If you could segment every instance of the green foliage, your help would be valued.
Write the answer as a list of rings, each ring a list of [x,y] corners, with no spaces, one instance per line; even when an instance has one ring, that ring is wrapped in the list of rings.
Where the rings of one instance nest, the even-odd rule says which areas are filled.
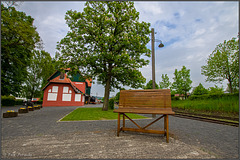
[[[115,97],[114,100],[115,98],[115,102],[117,102],[118,104],[120,96],[120,92],[118,92]]]
[[[191,96],[188,100],[182,101],[172,101],[172,107],[177,108],[179,108],[194,111],[195,111],[216,112],[234,114],[238,114],[239,112],[239,103],[238,94],[218,94],[213,95],[201,95],[195,96],[197,95]]]
[[[176,96],[171,96],[171,100],[180,100],[180,97]]]
[[[21,85],[26,79],[27,71],[27,67],[30,63],[30,59],[31,59],[33,55],[32,50],[39,44],[40,38],[33,24],[34,19],[32,17],[28,16],[23,12],[16,11],[14,7],[11,6],[7,8],[1,3],[1,95],[9,95],[11,94],[15,96],[20,93],[21,89]]]
[[[192,95],[188,98],[191,100],[195,100],[198,99],[202,100],[207,99],[219,99],[223,97],[227,97],[238,96],[238,93],[230,94],[232,93],[227,94],[219,93],[214,93],[216,94],[211,94],[197,95]]]
[[[191,84],[192,82],[190,78],[190,69],[187,69],[184,65],[180,71],[177,71],[177,69],[175,69],[174,76],[175,74],[174,81],[171,88],[177,90],[175,91],[179,94],[184,94],[186,99],[187,95],[187,91],[188,93],[191,88]]]
[[[170,85],[171,87],[171,81],[170,83],[169,78],[166,73],[165,76],[163,73],[162,75],[162,80],[159,84],[159,88],[162,89],[169,89]]]
[[[195,95],[199,95],[208,94],[208,90],[204,88],[202,84],[200,82],[199,85],[193,90],[192,94]]]
[[[146,84],[147,85],[142,88],[145,89],[153,89],[152,83],[153,85],[152,80],[151,80]],[[159,87],[155,81],[155,89],[159,89]]]
[[[15,104],[15,97],[13,96],[1,96],[1,102],[2,106],[14,106]]]
[[[216,87],[209,87],[208,91],[209,89],[209,94],[223,94],[224,92],[223,87],[221,87],[221,88],[216,85],[214,86]]]
[[[19,99],[16,99],[15,101],[15,105],[23,105],[23,100]]]
[[[23,95],[21,96],[28,98],[28,99],[32,99],[34,97],[42,97],[40,96],[44,93],[40,90],[46,85],[47,81],[47,77],[48,79],[54,71],[54,64],[52,63],[52,59],[49,53],[42,50],[41,51],[37,50],[35,50],[33,51],[34,55],[31,59],[31,62],[28,68],[28,73],[27,78],[23,87],[23,91],[22,89]]]
[[[143,22],[139,22],[139,12],[137,12],[134,6],[134,2],[124,1],[87,1],[83,12],[71,11],[73,10],[67,11],[65,18],[70,30],[64,38],[57,44],[58,54],[58,58],[63,65],[62,67],[66,68],[70,67],[73,71],[80,69],[80,73],[84,76],[92,77],[105,86],[105,89],[103,110],[107,110],[108,106],[109,90],[115,88],[119,89],[123,86],[130,86],[133,88],[137,88],[142,87],[142,84],[146,81],[139,70],[143,66],[147,65],[150,61],[141,58],[142,54],[150,57],[150,50],[145,46],[150,40],[149,36],[150,32],[150,23]]]
[[[109,108],[107,109],[112,110],[114,109],[114,99],[112,97],[109,101],[109,105],[108,106]]]
[[[230,94],[231,93],[232,93],[234,89],[238,89],[239,83],[239,36],[238,39],[234,38],[228,41],[225,40],[223,43],[218,44],[214,51],[211,53],[207,60],[207,65],[201,67],[202,69],[201,71],[203,75],[207,76],[207,77],[206,81],[213,82],[221,82],[227,79],[229,83]]]
[[[34,103],[37,104],[41,105],[43,102],[43,100],[40,100]]]

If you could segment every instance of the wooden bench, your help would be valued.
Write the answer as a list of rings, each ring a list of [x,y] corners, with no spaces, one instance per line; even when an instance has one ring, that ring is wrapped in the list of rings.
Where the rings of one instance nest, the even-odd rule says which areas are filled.
[[[168,122],[169,124],[168,115],[172,115],[176,114],[172,111],[171,104],[171,98],[170,89],[150,89],[146,90],[120,90],[119,108],[114,110],[113,112],[118,113],[118,121],[117,136],[119,136],[120,131],[131,131],[147,133],[164,134],[166,137],[167,144],[169,141],[169,129]],[[139,125],[126,115],[126,113],[150,114],[158,114],[163,115],[158,118],[144,127],[140,127]],[[159,120],[164,117],[164,130],[165,131],[145,129],[148,127],[153,124]],[[138,127],[139,128],[126,128],[125,125],[125,117],[126,117]],[[120,126],[120,118],[122,114],[123,116],[123,124],[121,128]]]

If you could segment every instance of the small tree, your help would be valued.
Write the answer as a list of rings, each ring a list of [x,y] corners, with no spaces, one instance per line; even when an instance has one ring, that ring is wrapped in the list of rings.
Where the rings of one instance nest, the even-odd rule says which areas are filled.
[[[204,88],[202,84],[200,82],[199,85],[193,90],[192,94],[195,95],[199,95],[208,94],[208,90]]]
[[[238,39],[234,38],[228,41],[225,40],[223,43],[218,44],[214,51],[211,53],[207,61],[207,65],[203,66],[202,67],[202,74],[206,76],[208,76],[207,77],[206,81],[213,82],[222,82],[222,81],[227,79],[229,83],[230,94],[231,93],[232,93],[234,89],[238,89],[239,83],[239,36]]]
[[[146,84],[147,85],[142,88],[144,89],[153,89],[152,82],[152,80],[151,80]],[[155,89],[159,89],[159,87],[155,81]]]
[[[172,85],[172,89],[175,89],[177,93],[182,94],[184,94],[186,100],[187,94],[191,88],[191,84],[192,82],[190,78],[190,69],[187,69],[184,65],[180,71],[176,71],[178,70],[176,68],[174,74],[175,75],[173,84]]]
[[[170,88],[171,84],[170,80],[169,82],[169,78],[166,73],[165,76],[163,73],[162,75],[162,80],[159,84],[159,88],[162,89],[166,89]]]

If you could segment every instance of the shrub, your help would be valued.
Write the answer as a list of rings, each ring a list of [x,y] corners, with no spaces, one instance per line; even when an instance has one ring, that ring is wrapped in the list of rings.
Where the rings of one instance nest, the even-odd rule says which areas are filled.
[[[210,99],[214,99],[227,98],[234,97],[238,97],[238,93],[231,93],[233,94],[229,93],[227,94],[211,94],[197,95],[192,95],[188,98],[191,100],[199,100]]]
[[[40,104],[40,106],[43,102],[43,100],[38,100],[40,101],[35,102],[35,104]]]
[[[174,96],[175,97],[171,97],[171,100],[180,100],[180,97]]]
[[[112,110],[114,109],[114,99],[113,98],[109,100],[109,109]]]
[[[2,106],[14,106],[15,104],[15,97],[13,96],[1,96],[1,102]]]
[[[15,105],[23,105],[23,100],[21,99],[16,99],[15,101]]]

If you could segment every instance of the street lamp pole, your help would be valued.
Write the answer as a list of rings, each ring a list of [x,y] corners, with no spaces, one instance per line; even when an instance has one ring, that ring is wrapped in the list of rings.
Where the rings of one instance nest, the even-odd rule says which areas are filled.
[[[155,45],[154,47],[155,37],[154,36],[155,32],[154,34],[154,28],[152,28],[151,31],[151,36],[152,42],[151,40],[152,44],[152,88],[155,89],[155,47],[154,49]]]

